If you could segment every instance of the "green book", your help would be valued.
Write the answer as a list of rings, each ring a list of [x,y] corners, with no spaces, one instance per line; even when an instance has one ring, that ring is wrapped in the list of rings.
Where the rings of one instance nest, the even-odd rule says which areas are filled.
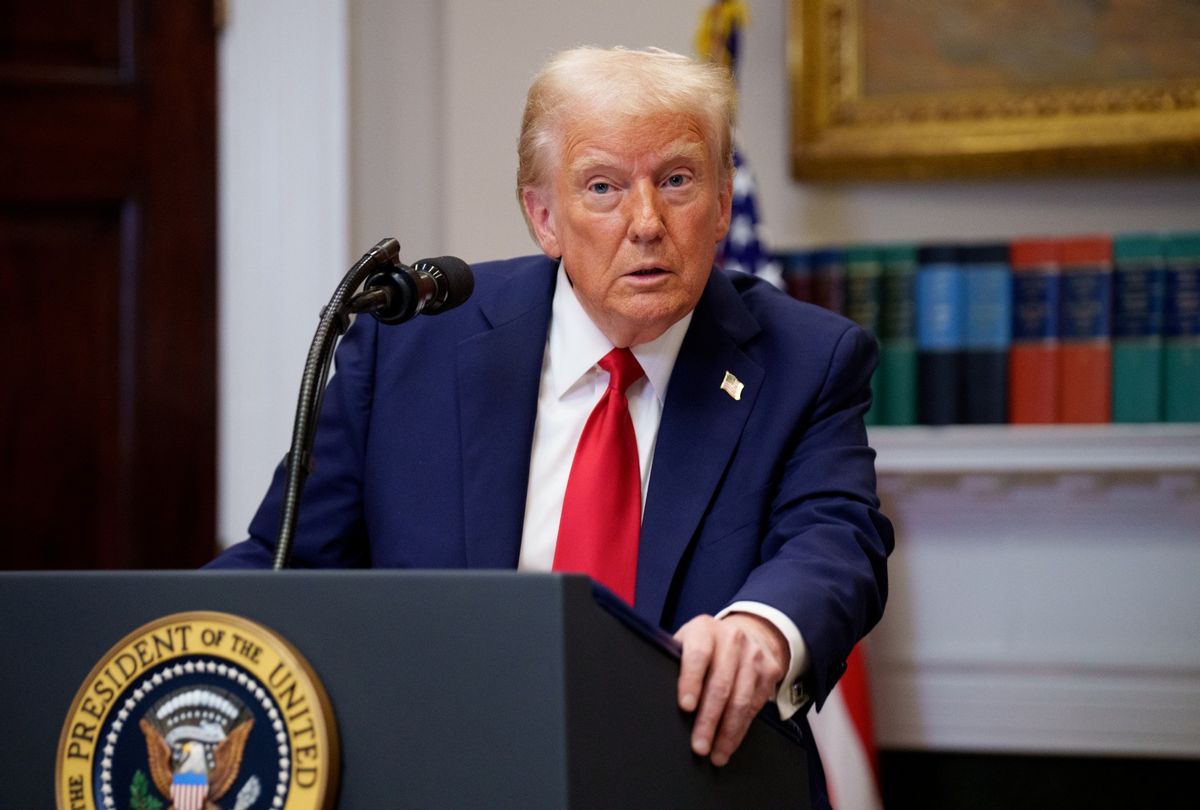
[[[917,423],[917,362],[915,289],[917,265],[915,244],[895,244],[881,247],[878,251],[881,269],[879,326],[880,362],[875,376],[879,381],[880,401],[879,425],[912,425]]]
[[[1169,422],[1200,422],[1200,231],[1171,235],[1166,243],[1166,277],[1164,359],[1165,395],[1165,420]]]
[[[1118,423],[1141,423],[1162,421],[1164,417],[1164,311],[1166,275],[1163,240],[1155,234],[1116,235],[1113,240],[1114,277],[1113,285],[1112,382],[1112,421]]]
[[[867,246],[851,246],[844,250],[845,289],[844,294],[844,314],[856,322],[878,340],[880,329],[881,291],[881,264],[877,250]],[[870,425],[884,424],[881,418],[881,406],[883,395],[881,373],[878,367],[871,381],[872,405],[865,417],[865,424]]]

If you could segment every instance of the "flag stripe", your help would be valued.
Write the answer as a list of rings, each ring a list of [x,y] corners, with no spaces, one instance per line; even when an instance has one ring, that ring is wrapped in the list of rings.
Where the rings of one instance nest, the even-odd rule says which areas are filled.
[[[847,670],[839,681],[838,688],[842,690],[847,711],[859,738],[863,742],[875,779],[878,780],[878,758],[874,735],[873,718],[864,656],[859,645],[852,650],[847,662]]]
[[[847,700],[848,695],[843,689],[849,670],[830,695],[819,712],[810,714],[810,721],[816,743],[826,774],[827,787],[834,810],[882,810],[883,805],[872,761],[874,757],[873,737],[860,735]]]
[[[208,791],[208,783],[198,784],[182,784],[177,781],[172,785],[171,791],[172,799],[176,810],[201,810],[207,797]]]

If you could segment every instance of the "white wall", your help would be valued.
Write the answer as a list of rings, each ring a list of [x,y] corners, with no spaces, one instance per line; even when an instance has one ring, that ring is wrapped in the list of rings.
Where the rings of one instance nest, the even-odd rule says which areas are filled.
[[[218,533],[225,543],[241,537],[273,469],[286,452],[303,363],[323,303],[327,301],[348,262],[348,87],[346,5],[340,0],[234,0],[228,4],[228,22],[219,44],[219,340]]]
[[[451,252],[471,261],[533,252],[514,199],[515,140],[526,83],[549,52],[576,44],[653,45],[688,52],[704,0],[609,0],[603,3],[555,0],[229,0],[229,23],[221,44],[221,433],[219,530],[224,541],[238,540],[287,442],[301,366],[318,310],[351,262],[382,236],[398,236],[405,260]],[[876,644],[904,698],[882,694],[883,739],[898,745],[1033,747],[1028,698],[1065,687],[1078,705],[1128,705],[1127,687],[1144,696],[1169,681],[1175,690],[1154,706],[1163,718],[1176,706],[1200,705],[1200,663],[1170,657],[1172,646],[1196,650],[1195,622],[1177,621],[1148,648],[1137,636],[1138,621],[1156,621],[1154,578],[1164,578],[1178,609],[1200,615],[1197,554],[1188,543],[1199,498],[1194,474],[1181,494],[1149,488],[1137,503],[1155,517],[1151,546],[1144,554],[1134,536],[1123,550],[1145,587],[1120,594],[1121,628],[1129,648],[1112,659],[1090,660],[1113,649],[1105,605],[1058,614],[1079,622],[1096,615],[1088,649],[1067,650],[1092,662],[1083,677],[1037,645],[1069,636],[1062,621],[1021,649],[1049,678],[994,665],[963,642],[993,626],[1012,628],[1019,615],[1005,612],[1005,593],[1017,594],[1032,627],[1064,600],[1051,576],[1037,574],[1038,589],[1025,589],[1037,557],[1066,566],[1097,526],[1106,527],[1104,582],[1121,582],[1123,525],[1063,500],[1083,497],[1051,479],[1011,485],[1007,507],[939,479],[932,489],[898,492],[883,483],[901,523],[901,546],[893,563],[898,590]],[[801,185],[788,171],[789,94],[785,72],[786,0],[753,3],[741,81],[742,142],[761,189],[760,203],[773,246],[785,247],[847,241],[992,237],[1026,234],[1200,228],[1200,177],[989,181],[901,184]],[[1048,747],[1122,750],[1200,754],[1200,711],[1179,712],[1168,742],[1137,743],[1140,726],[1125,709],[1083,717],[1080,735],[1041,738]],[[977,624],[947,622],[974,586],[996,598]],[[1090,673],[1120,672],[1127,653],[1148,650],[1163,660],[1142,660],[1132,679],[1089,681]],[[1115,495],[1090,500],[1121,509],[1120,484]],[[1006,718],[1018,722],[1017,732],[995,737]],[[1001,524],[1016,511],[1028,520],[1016,529]],[[976,689],[987,686],[995,702],[976,700]],[[955,725],[965,706],[975,712],[962,728]],[[1105,595],[1090,585],[1084,596],[1102,601]],[[953,679],[967,670],[978,680]],[[962,573],[946,590],[944,578]]]
[[[441,40],[444,4],[435,0],[354,0],[349,6],[351,48],[350,57],[350,151],[354,193],[350,197],[351,250],[364,251],[384,237],[393,236],[400,240],[405,261],[451,252],[445,236],[446,185],[443,178],[446,97]]]

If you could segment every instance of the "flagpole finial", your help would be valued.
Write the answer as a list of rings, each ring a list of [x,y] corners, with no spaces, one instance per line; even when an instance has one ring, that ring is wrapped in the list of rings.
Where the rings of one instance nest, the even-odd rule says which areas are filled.
[[[736,73],[740,34],[749,21],[748,7],[743,0],[716,0],[703,12],[695,43],[697,52],[701,58],[718,63],[730,69],[731,73]]]

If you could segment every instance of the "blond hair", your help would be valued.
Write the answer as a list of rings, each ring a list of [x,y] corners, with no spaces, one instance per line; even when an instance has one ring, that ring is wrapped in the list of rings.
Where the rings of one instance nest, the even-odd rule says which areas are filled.
[[[605,49],[587,46],[563,51],[551,58],[533,80],[528,92],[518,145],[517,195],[519,203],[525,188],[544,186],[557,159],[565,126],[581,110],[602,110],[635,119],[666,113],[696,116],[702,125],[710,147],[714,148],[723,183],[733,171],[731,132],[734,108],[734,87],[728,69],[712,63],[702,63],[685,56],[659,49],[631,50],[620,48]]]

